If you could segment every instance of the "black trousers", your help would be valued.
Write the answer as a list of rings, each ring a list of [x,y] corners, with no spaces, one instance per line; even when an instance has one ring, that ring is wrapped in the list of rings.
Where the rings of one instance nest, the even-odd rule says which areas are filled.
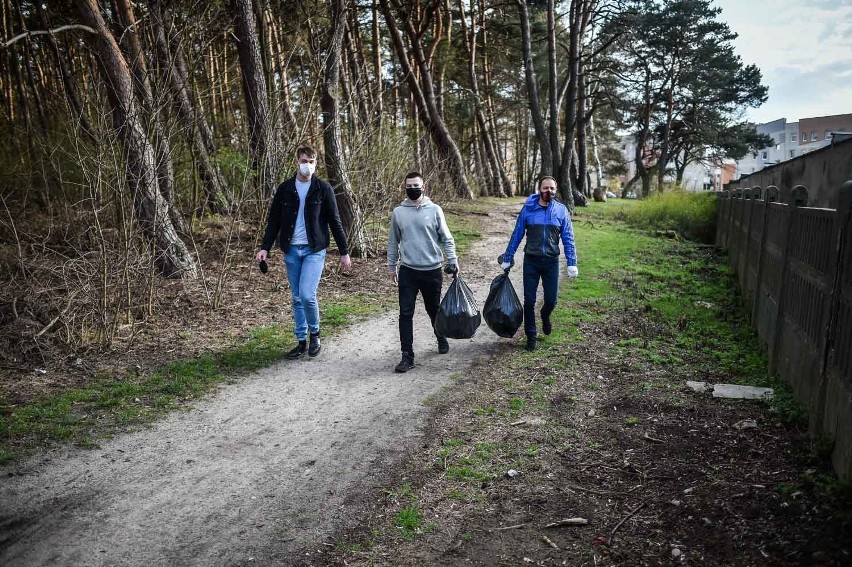
[[[413,317],[418,293],[422,294],[426,310],[434,327],[435,319],[439,308],[443,277],[441,268],[426,271],[414,270],[401,265],[398,272],[398,289],[400,310],[399,325],[400,342],[402,352],[413,353]]]

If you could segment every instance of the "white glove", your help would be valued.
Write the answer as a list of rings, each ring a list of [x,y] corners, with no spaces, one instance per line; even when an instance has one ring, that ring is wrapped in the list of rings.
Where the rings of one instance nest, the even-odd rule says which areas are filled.
[[[501,269],[506,270],[510,268],[511,267],[511,263],[509,262],[503,262],[501,265]]]
[[[576,266],[568,266],[567,269],[567,276],[570,278],[577,278],[578,276],[578,267]]]

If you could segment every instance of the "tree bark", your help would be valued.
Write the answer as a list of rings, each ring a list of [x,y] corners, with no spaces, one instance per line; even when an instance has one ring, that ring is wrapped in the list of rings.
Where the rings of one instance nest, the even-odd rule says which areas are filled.
[[[423,48],[422,35],[415,27],[409,14],[402,14],[400,18],[404,24],[412,53],[412,57],[419,72],[419,80],[414,74],[411,66],[408,61],[407,51],[394,15],[388,0],[381,0],[381,5],[396,53],[406,80],[418,109],[421,121],[429,133],[452,183],[455,194],[460,197],[470,199],[474,196],[466,178],[464,164],[461,154],[446,125],[438,109],[431,74]],[[400,0],[394,0],[397,11],[401,10]]]
[[[165,277],[197,278],[196,264],[178,235],[169,215],[169,206],[159,189],[156,166],[156,154],[143,126],[141,109],[134,90],[130,68],[117,43],[101,15],[97,0],[75,0],[82,22],[95,30],[98,34],[89,34],[86,38],[97,56],[112,103],[112,111],[119,136],[125,146],[127,154],[127,180],[133,195],[134,210],[141,229],[152,245],[156,264]]]
[[[332,28],[330,40],[324,57],[325,61],[324,77],[322,85],[321,105],[324,130],[323,135],[325,154],[325,162],[330,180],[334,188],[342,222],[353,251],[363,256],[366,254],[366,237],[363,225],[363,215],[354,197],[351,183],[346,166],[341,134],[339,103],[340,62],[349,0],[332,0],[329,6]]]
[[[468,57],[467,66],[469,80],[474,103],[476,121],[487,161],[488,182],[490,195],[505,197],[509,194],[509,180],[496,152],[485,113],[477,77],[476,64],[477,50],[477,36],[476,19],[472,8],[470,25],[467,24],[463,0],[459,0],[459,8],[461,19],[464,46]]]
[[[174,19],[170,9],[164,9],[161,0],[150,0],[149,4],[154,41],[160,64],[169,81],[186,138],[192,149],[196,161],[198,174],[203,185],[208,208],[213,213],[230,214],[233,206],[222,175],[214,161],[215,147],[212,132],[200,108],[195,105],[189,82],[187,67],[181,46],[174,34]]]
[[[273,159],[271,114],[261,52],[257,32],[257,27],[251,0],[234,0],[235,22],[235,30],[248,122],[249,145],[256,184],[264,198],[270,198],[277,180],[276,168]]]
[[[76,80],[66,57],[53,34],[47,34],[46,39],[54,58],[62,83],[65,95],[71,110],[75,123],[79,124],[82,131],[90,141],[97,142],[96,136],[83,106],[77,86]],[[36,3],[39,16],[42,26],[46,29],[50,29],[50,24],[41,3]]]
[[[541,175],[550,175],[554,174],[554,159],[547,130],[544,123],[532,56],[531,35],[530,23],[526,0],[516,0],[519,12],[522,35],[522,45],[524,69],[528,103],[541,158]]]

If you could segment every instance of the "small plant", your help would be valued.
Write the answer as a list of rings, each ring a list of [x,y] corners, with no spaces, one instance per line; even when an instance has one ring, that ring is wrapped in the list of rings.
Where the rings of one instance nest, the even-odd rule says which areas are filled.
[[[422,531],[422,516],[420,510],[415,506],[409,506],[403,508],[397,512],[394,524],[402,531],[404,537],[409,540],[413,540],[416,535]]]
[[[640,419],[637,417],[633,416],[629,416],[626,420],[626,424],[630,426],[634,426],[640,423]]]

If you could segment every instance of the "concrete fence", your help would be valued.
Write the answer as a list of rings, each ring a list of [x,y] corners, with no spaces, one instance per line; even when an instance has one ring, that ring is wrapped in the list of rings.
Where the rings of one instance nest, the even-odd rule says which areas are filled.
[[[810,433],[834,440],[832,460],[839,477],[852,482],[852,181],[846,181],[839,190],[837,209],[808,207],[808,190],[801,185],[779,191],[775,186],[738,189],[718,193],[716,244],[728,248],[730,264],[735,271],[747,308],[769,361],[770,372],[777,372],[808,410]]]

